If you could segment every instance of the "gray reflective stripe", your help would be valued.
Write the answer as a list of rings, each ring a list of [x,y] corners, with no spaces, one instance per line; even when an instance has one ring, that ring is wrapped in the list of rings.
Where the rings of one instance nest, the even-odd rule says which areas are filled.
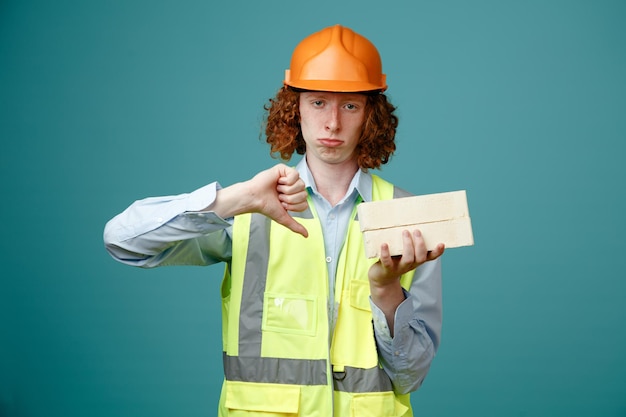
[[[365,369],[350,367],[345,367],[345,372],[333,372],[334,388],[337,391],[359,393],[393,391],[391,380],[382,368],[378,367]]]
[[[255,357],[227,356],[225,352],[223,356],[225,376],[227,380],[263,383],[269,383],[303,385],[327,385],[326,360],[312,360],[277,358]]]
[[[303,385],[326,385],[327,381],[326,374],[326,360],[313,360],[278,358],[228,356],[224,352],[223,356],[225,376],[227,380],[263,383],[269,383]],[[338,391],[358,393],[393,391],[390,379],[382,368],[378,367],[367,369],[363,369],[351,367],[345,367],[345,372],[333,372],[334,389]]]
[[[393,194],[393,198],[401,198],[413,196],[413,194],[406,191],[400,188],[394,186]]]
[[[263,301],[269,257],[269,238],[270,218],[255,213],[251,215],[250,236],[256,235],[257,239],[249,241],[245,269],[240,312],[239,333],[239,355],[250,357],[259,357],[261,352]]]

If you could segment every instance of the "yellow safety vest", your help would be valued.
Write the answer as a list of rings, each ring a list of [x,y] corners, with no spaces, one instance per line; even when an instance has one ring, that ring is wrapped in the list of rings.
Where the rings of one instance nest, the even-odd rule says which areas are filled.
[[[412,417],[409,395],[394,395],[391,381],[380,365],[373,330],[368,271],[374,260],[365,258],[362,238],[357,218],[351,221],[338,263],[335,285],[335,297],[340,303],[329,349],[329,281],[321,226],[310,203],[308,211],[292,214],[309,231],[309,237],[305,238],[259,214],[247,214],[236,217],[233,225],[232,262],[227,266],[222,286],[222,322],[225,379],[220,400],[219,415],[223,417],[261,416],[266,417],[291,416],[322,417]],[[382,200],[408,195],[377,176],[373,176],[373,200]],[[412,271],[401,278],[404,289],[409,288],[413,275]]]

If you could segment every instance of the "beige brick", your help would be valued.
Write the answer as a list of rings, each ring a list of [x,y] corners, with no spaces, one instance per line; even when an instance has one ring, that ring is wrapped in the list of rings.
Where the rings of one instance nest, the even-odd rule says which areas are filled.
[[[380,248],[383,243],[388,243],[391,256],[403,255],[403,244],[402,231],[407,230],[411,231],[419,229],[424,239],[427,250],[433,250],[440,243],[444,243],[447,249],[465,246],[470,246],[474,244],[471,224],[469,216],[464,218],[454,219],[439,222],[400,226],[385,229],[371,230],[363,232],[365,252],[368,258],[380,257]]]
[[[389,244],[391,256],[402,255],[403,249],[402,231],[419,229],[423,236],[427,249],[432,250],[440,243],[444,243],[449,248],[474,245],[472,229],[465,190],[453,192],[442,193],[363,203],[358,206],[358,215],[361,229],[363,233],[366,257],[371,258],[380,257],[380,246],[384,243]]]
[[[469,217],[469,213],[465,190],[457,191],[408,197],[389,200],[383,200],[363,203],[358,206],[358,214],[361,231],[372,230],[407,225],[433,222],[465,217]]]

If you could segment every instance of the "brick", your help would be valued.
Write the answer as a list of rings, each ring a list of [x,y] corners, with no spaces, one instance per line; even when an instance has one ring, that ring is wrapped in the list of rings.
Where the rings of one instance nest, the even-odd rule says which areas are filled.
[[[408,197],[389,200],[382,200],[362,203],[358,207],[358,213],[361,231],[372,230],[398,226],[433,222],[465,217],[469,217],[466,192],[465,190]]]
[[[471,222],[465,190],[451,192],[409,197],[397,199],[362,203],[357,208],[361,230],[363,233],[365,250],[367,258],[380,257],[380,247],[382,243],[388,243],[392,256],[401,255],[403,251],[402,231],[420,229],[428,250],[434,249],[438,243],[444,243],[447,248],[470,246],[474,244]]]

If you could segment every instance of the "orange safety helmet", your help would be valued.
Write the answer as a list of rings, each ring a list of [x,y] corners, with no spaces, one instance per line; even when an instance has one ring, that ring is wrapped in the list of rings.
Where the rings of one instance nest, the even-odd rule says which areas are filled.
[[[386,90],[386,75],[382,73],[382,64],[380,56],[375,46],[367,39],[348,28],[339,25],[335,25],[310,35],[300,42],[295,48],[291,59],[290,68],[286,70],[284,84],[299,89],[318,91],[347,92],[359,92],[382,91]]]

